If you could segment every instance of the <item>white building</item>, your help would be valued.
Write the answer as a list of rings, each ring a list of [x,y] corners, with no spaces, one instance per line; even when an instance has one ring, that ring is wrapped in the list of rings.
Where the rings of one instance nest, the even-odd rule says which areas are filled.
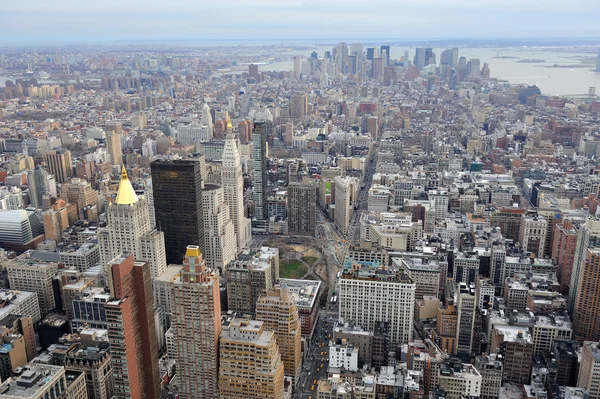
[[[358,324],[368,330],[372,330],[378,321],[388,321],[390,325],[390,345],[407,342],[412,339],[415,296],[416,285],[405,272],[394,267],[380,266],[379,262],[357,262],[348,257],[338,280],[339,304],[340,321]]]
[[[0,320],[4,319],[7,315],[12,314],[26,316],[32,318],[33,323],[37,323],[41,319],[41,315],[38,300],[38,296],[36,292],[32,292],[12,290],[0,290],[0,302],[5,305],[0,310]]]
[[[115,202],[109,204],[107,212],[107,227],[98,231],[98,238],[100,246],[101,265],[106,265],[117,256],[123,253],[133,253],[136,261],[149,262],[151,273],[152,278],[160,276],[166,267],[166,257],[164,239],[164,233],[152,229],[150,225],[150,218],[147,204],[144,198],[138,198],[129,180],[124,166]]]
[[[234,225],[230,217],[230,209],[225,199],[223,187],[210,184],[206,184],[202,191],[203,207],[204,227],[205,253],[207,266],[211,269],[220,269],[223,273],[228,263],[236,258],[237,252],[237,245]]]
[[[25,258],[18,258],[12,261],[6,262],[6,266],[10,287],[15,290],[33,292],[37,293],[37,298],[39,302],[39,310],[43,315],[56,308],[55,296],[52,282],[57,273],[58,268],[58,264],[53,262],[47,263],[38,262]]]
[[[335,183],[335,211],[334,218],[335,224],[344,235],[348,233],[348,229],[353,215],[359,189],[359,182],[357,178],[347,176],[343,177],[337,176],[334,181]]]
[[[544,258],[545,243],[548,224],[545,218],[541,217],[523,217],[521,221],[519,236],[519,242],[524,250],[534,253],[535,257],[540,258]]]
[[[482,377],[478,370],[471,364],[463,364],[457,362],[455,363],[445,363],[440,365],[439,376],[439,386],[445,390],[447,399],[461,399],[465,397],[481,397]]]
[[[221,182],[224,191],[225,199],[229,208],[230,218],[232,220],[237,242],[237,253],[248,247],[252,238],[251,221],[245,216],[243,198],[244,193],[243,184],[243,176],[241,163],[236,141],[232,134],[228,134],[226,139],[222,157]]]
[[[338,368],[349,371],[358,371],[358,357],[359,349],[348,344],[344,338],[341,344],[337,344],[332,341],[329,344],[329,367],[334,368]]]

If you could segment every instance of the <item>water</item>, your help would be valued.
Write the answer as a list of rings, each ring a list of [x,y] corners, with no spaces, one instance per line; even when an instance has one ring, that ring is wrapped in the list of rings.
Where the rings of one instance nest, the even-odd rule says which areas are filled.
[[[468,59],[477,57],[481,62],[481,67],[485,61],[489,64],[492,77],[508,81],[513,84],[522,84],[537,85],[545,95],[574,95],[587,94],[590,86],[597,87],[600,92],[600,72],[593,72],[595,64],[582,68],[544,68],[553,64],[564,65],[570,65],[579,64],[582,57],[593,57],[598,54],[586,54],[522,48],[502,48],[498,49],[478,48],[461,48],[458,56],[464,56]],[[321,58],[325,51],[332,51],[332,46],[320,46],[306,50],[288,52],[291,60],[271,63],[267,65],[259,65],[259,71],[289,71],[293,69],[292,55],[299,55],[309,57],[312,51],[316,51]],[[399,59],[403,56],[405,51],[409,51],[409,57],[413,58],[416,48],[391,47],[391,59]],[[518,63],[518,59],[542,59],[546,63]],[[6,79],[11,81],[11,77],[0,77],[0,87],[4,87]],[[438,63],[441,53],[444,49],[434,48]],[[515,57],[520,58],[495,58],[497,55]]]

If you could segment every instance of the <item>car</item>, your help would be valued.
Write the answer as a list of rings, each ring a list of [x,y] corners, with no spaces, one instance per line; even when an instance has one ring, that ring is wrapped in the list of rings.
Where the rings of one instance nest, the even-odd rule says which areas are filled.
[[[312,385],[311,390],[312,391],[314,391],[315,387],[315,385]]]

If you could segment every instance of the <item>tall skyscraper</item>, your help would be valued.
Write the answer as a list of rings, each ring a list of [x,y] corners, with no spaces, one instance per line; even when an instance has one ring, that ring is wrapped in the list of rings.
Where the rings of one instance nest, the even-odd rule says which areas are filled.
[[[390,46],[388,45],[382,45],[380,48],[380,55],[382,59],[383,57],[384,67],[389,66],[390,62]]]
[[[366,57],[367,60],[373,60],[375,53],[375,48],[367,48]]]
[[[51,150],[45,153],[44,157],[47,165],[48,171],[55,176],[57,183],[62,183],[70,179],[73,175],[73,170],[71,154],[69,150],[60,150]]]
[[[573,332],[577,340],[584,341],[596,341],[600,340],[600,330],[598,327],[600,324],[600,286],[597,281],[600,281],[600,248],[587,248],[586,254],[584,259],[580,265],[578,272],[580,274],[576,290],[573,315]]]
[[[258,221],[265,221],[268,217],[268,205],[266,200],[267,190],[267,133],[267,122],[255,122],[254,129],[252,136],[253,146],[252,152],[253,170],[253,190],[254,212],[254,218]]]
[[[29,190],[30,204],[37,208],[42,208],[44,203],[44,198],[56,197],[57,195],[55,177],[49,174],[44,168],[39,165],[37,165],[34,169],[27,172],[27,177]]]
[[[255,80],[258,81],[259,75],[258,65],[254,64],[250,64],[249,67],[249,76],[250,78]]]
[[[236,258],[237,252],[237,243],[234,226],[230,216],[230,211],[224,195],[224,191],[221,186],[210,184],[206,184],[202,192],[203,202],[204,233],[206,253],[206,260],[209,268],[224,271],[228,263]]]
[[[234,319],[227,328],[222,331],[220,339],[219,374],[219,390],[221,399],[228,399],[232,398],[241,399],[284,399],[284,366],[281,358],[276,340],[276,335],[274,331],[265,329],[264,323],[259,321]]]
[[[287,188],[288,200],[287,204],[288,222],[288,230],[289,234],[309,235],[314,236],[316,227],[316,186],[312,184],[290,183]]]
[[[291,96],[290,101],[290,109],[291,117],[295,119],[303,118],[307,115],[308,111],[308,100],[306,94],[297,94]]]
[[[596,399],[600,398],[600,387],[598,383],[600,379],[600,344],[597,342],[588,341],[583,343],[581,354],[581,365],[579,370],[579,374],[577,386],[586,389],[588,392],[590,399]]]
[[[426,56],[426,48],[416,48],[416,50],[414,60],[414,65],[419,68],[421,68],[427,64],[425,64]]]
[[[121,135],[122,134],[110,131],[106,135],[106,146],[107,150],[111,157],[111,165],[123,165],[122,144],[121,139]]]
[[[567,308],[570,315],[573,315],[575,310],[578,296],[581,298],[578,291],[583,284],[580,280],[582,275],[582,271],[586,261],[588,248],[600,248],[600,220],[589,219],[579,229],[575,252],[573,259],[573,267],[569,289]]]
[[[285,375],[292,377],[295,382],[301,370],[302,359],[301,348],[301,325],[295,299],[285,284],[283,283],[264,293],[258,300],[256,306],[256,320],[264,322],[264,328],[275,331],[276,335],[276,339],[284,366]]]
[[[112,361],[114,384],[114,398],[121,399],[135,399],[150,398],[155,399],[160,397],[160,388],[158,368],[158,345],[154,320],[154,306],[150,273],[150,268],[147,262],[135,262],[132,254],[124,252],[108,263],[108,271],[111,300],[104,305],[108,327],[108,336]]]
[[[248,247],[252,238],[251,223],[245,214],[244,199],[243,176],[241,163],[236,141],[233,134],[228,134],[226,139],[222,157],[221,179],[226,201],[229,207],[230,217],[233,222],[237,243],[237,252],[239,253],[244,248]]]
[[[336,52],[336,61],[342,73],[347,73],[348,51],[348,47],[346,43],[344,42],[339,42],[336,46],[335,48]]]
[[[221,307],[218,274],[207,267],[198,246],[189,245],[186,250],[185,257],[179,280],[173,284],[172,296],[173,300],[173,310],[172,327],[177,347],[177,369],[179,394],[182,398],[193,399],[214,399],[219,397],[218,386],[218,354],[219,336],[221,332]]]
[[[183,160],[158,160],[151,163],[151,170],[153,185],[153,198],[155,206],[155,216],[157,229],[164,233],[165,238],[166,258],[168,263],[178,264],[183,258],[188,244],[200,246],[201,252],[205,252],[204,227],[202,205],[202,191],[203,185],[200,159],[185,159]]]
[[[138,198],[128,178],[126,170],[122,166],[122,173],[115,203],[109,203],[107,214],[107,227],[98,231],[98,237],[100,248],[101,263],[105,265],[113,258],[124,252],[132,253],[138,261],[148,262],[150,266],[150,273],[152,278],[160,276],[166,267],[165,242],[164,233],[151,229],[147,204],[145,198]]]

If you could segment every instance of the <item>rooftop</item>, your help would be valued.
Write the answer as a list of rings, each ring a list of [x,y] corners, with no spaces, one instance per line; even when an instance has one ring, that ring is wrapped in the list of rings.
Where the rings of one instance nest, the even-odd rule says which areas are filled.
[[[64,372],[64,368],[61,366],[54,366],[34,363],[30,363],[19,377],[9,378],[0,385],[0,395],[4,396],[21,397],[25,398],[34,397],[40,391],[45,388],[50,388],[44,386]]]
[[[313,280],[301,280],[280,278],[280,285],[285,284],[296,300],[297,307],[312,309],[318,296],[320,290],[321,282]]]

